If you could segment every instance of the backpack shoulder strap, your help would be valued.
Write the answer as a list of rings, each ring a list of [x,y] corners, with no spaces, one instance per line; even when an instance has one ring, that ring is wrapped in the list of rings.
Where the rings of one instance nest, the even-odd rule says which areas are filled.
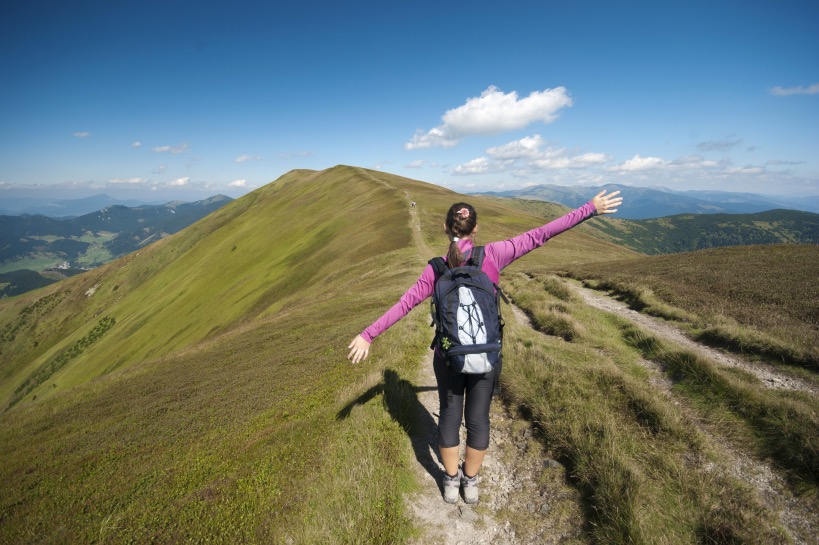
[[[482,265],[485,255],[485,250],[484,246],[477,246],[473,247],[469,261],[476,267],[481,270]]]
[[[428,262],[432,267],[437,279],[447,269],[447,265],[442,257],[435,257]]]

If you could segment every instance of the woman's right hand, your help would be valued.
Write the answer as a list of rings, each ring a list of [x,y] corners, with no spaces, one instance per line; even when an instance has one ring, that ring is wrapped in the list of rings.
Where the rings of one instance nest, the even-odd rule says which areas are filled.
[[[368,357],[368,354],[371,343],[366,341],[361,335],[357,335],[353,340],[348,347],[351,350],[347,357],[354,365],[364,360]]]
[[[592,199],[592,202],[596,209],[598,214],[609,214],[617,212],[617,208],[623,201],[622,197],[617,197],[621,191],[616,191],[605,196],[606,190],[603,190]]]

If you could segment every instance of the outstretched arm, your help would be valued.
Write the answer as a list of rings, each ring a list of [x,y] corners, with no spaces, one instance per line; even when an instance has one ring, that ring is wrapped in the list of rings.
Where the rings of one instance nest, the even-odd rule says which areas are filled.
[[[416,306],[432,294],[434,283],[434,272],[431,265],[427,265],[419,278],[413,286],[404,293],[397,303],[387,311],[377,320],[353,339],[349,346],[351,350],[348,357],[353,363],[357,363],[366,359],[373,340],[406,315]]]
[[[572,228],[585,220],[597,215],[615,213],[623,198],[619,197],[619,190],[607,195],[604,189],[587,203],[579,208],[542,226],[507,240],[488,244],[487,249],[500,271],[514,261],[529,252],[543,245],[550,239]]]

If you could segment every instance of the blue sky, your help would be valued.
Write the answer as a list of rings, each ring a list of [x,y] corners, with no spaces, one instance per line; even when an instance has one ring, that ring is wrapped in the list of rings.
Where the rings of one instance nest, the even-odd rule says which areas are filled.
[[[217,193],[239,196],[295,168],[322,169],[341,163],[377,169],[467,192],[520,188],[535,184],[594,185],[608,182],[679,189],[708,189],[784,195],[819,195],[819,3],[812,1],[567,2],[399,1],[317,2],[59,1],[5,0],[0,25],[0,196],[84,196],[103,192],[122,198],[190,200]]]

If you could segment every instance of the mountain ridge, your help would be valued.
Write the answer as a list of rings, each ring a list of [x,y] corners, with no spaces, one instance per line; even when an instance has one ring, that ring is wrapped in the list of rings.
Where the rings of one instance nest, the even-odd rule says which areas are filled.
[[[352,366],[345,358],[349,339],[389,308],[416,279],[432,253],[444,253],[448,242],[441,225],[449,205],[465,197],[435,185],[343,164],[323,171],[294,171],[220,209],[187,228],[99,268],[0,303],[0,487],[0,542],[209,542],[216,538],[239,543],[399,543],[416,536],[405,499],[419,486],[435,487],[412,472],[431,445],[412,441],[410,433],[435,422],[416,418],[419,390],[435,390],[413,379],[429,347],[428,306],[420,305],[380,338],[366,363]],[[509,377],[523,372],[516,394],[535,389],[566,395],[555,405],[522,398],[520,408],[555,408],[554,417],[536,412],[538,422],[549,422],[556,444],[577,441],[577,449],[557,452],[595,460],[587,485],[572,483],[578,506],[602,515],[577,520],[578,531],[624,511],[653,514],[634,536],[669,535],[667,495],[693,506],[683,524],[681,543],[704,524],[722,526],[738,509],[716,518],[711,507],[726,490],[744,507],[744,496],[716,481],[703,495],[700,479],[714,474],[695,460],[710,461],[693,441],[687,433],[667,442],[680,426],[664,412],[674,410],[669,399],[648,397],[651,386],[622,339],[622,323],[554,296],[553,272],[575,264],[633,261],[640,254],[592,236],[586,228],[610,218],[596,218],[563,234],[506,269],[502,280],[516,303],[538,309],[579,333],[578,343],[522,329],[515,312],[508,325]],[[507,239],[544,223],[542,214],[513,208],[507,200],[470,196],[480,216],[479,242]],[[610,459],[612,439],[625,428],[629,457],[615,458],[627,477],[597,491],[610,465],[595,462]],[[544,466],[538,437],[521,438],[521,445],[552,478],[567,481],[563,471]],[[661,487],[665,494],[622,498],[622,483]],[[669,456],[672,470],[658,482],[656,468]],[[680,467],[695,490],[691,495],[679,486]],[[531,501],[518,489],[516,506]],[[588,435],[606,429],[606,442]],[[612,504],[596,501],[596,496],[613,497]]]
[[[618,216],[625,219],[648,219],[687,213],[753,213],[782,208],[819,213],[819,197],[794,198],[709,190],[694,190],[678,191],[657,187],[641,187],[612,184],[591,187],[581,186],[560,186],[549,184],[540,184],[517,190],[479,193],[485,195],[549,201],[573,208],[579,206],[590,199],[596,193],[604,189],[608,191],[621,191],[627,198],[618,212]]]
[[[48,320],[42,314],[30,334],[38,339],[37,347],[13,346],[13,355],[1,371],[7,377],[18,376],[0,387],[0,401],[11,399],[10,383],[20,384],[24,375],[29,375],[85,336],[105,315],[114,317],[117,324],[70,365],[81,368],[83,361],[95,362],[93,371],[78,372],[69,382],[77,385],[87,378],[147,358],[155,358],[255,319],[283,309],[290,294],[320,289],[319,272],[336,277],[344,274],[338,267],[359,267],[368,260],[383,261],[382,255],[411,244],[407,192],[413,192],[413,200],[440,200],[454,194],[437,186],[355,167],[339,166],[323,171],[291,171],[272,183],[226,205],[188,228],[103,266],[19,298],[10,305],[0,306],[0,323],[10,327],[9,313],[19,312],[38,299],[63,292],[63,299],[48,311],[62,320],[56,336],[48,334]],[[485,234],[499,238],[539,223],[535,216],[517,218],[499,231],[491,226],[493,218],[507,213],[490,205],[483,212]],[[441,201],[418,210],[424,230],[440,239],[440,219],[449,203]],[[571,242],[578,235],[569,233],[552,244],[554,254],[572,256]],[[622,250],[588,238],[590,244],[598,244],[622,255]],[[57,312],[61,305],[71,309],[69,319]],[[348,233],[349,241],[341,239],[340,232]],[[7,346],[2,355],[5,359],[10,352]],[[402,217],[401,227],[394,225]],[[73,331],[66,324],[75,323]]]

